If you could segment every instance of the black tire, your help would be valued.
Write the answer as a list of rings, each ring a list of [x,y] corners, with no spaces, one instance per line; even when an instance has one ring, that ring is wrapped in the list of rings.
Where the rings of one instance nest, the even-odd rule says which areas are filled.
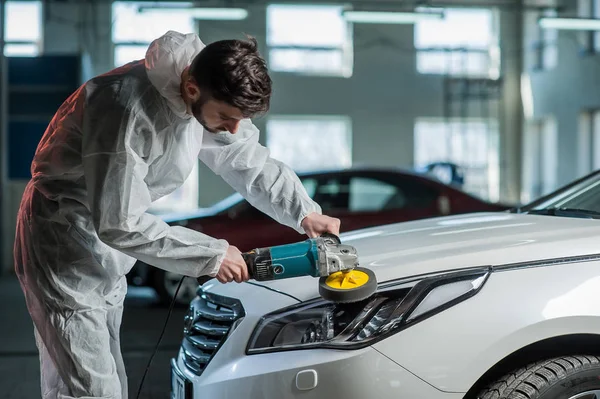
[[[480,399],[593,399],[600,398],[600,357],[587,355],[578,355],[553,358],[535,363],[514,371],[501,378],[480,393],[476,398]],[[583,396],[577,396],[588,392],[591,394]]]
[[[161,269],[157,269],[153,274],[153,280],[152,284],[159,297],[161,305],[170,305],[177,286],[182,276],[167,272]],[[187,307],[196,294],[196,290],[199,285],[195,279],[191,277],[186,277],[183,282],[176,299],[175,306],[180,307]]]

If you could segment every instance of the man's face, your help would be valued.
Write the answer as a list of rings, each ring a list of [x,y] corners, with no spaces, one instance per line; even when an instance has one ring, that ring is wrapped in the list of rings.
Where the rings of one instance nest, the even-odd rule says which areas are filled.
[[[215,100],[211,98],[207,99],[200,98],[200,99],[193,103],[192,108],[193,115],[204,128],[208,131],[214,133],[225,131],[235,134],[239,128],[239,123],[244,117],[241,111],[237,108],[223,102]]]

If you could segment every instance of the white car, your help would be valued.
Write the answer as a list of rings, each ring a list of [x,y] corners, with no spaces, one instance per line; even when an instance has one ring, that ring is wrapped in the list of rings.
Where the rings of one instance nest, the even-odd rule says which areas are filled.
[[[312,398],[362,399],[367,398],[436,398],[585,399],[600,398],[600,219],[600,172],[581,180],[516,212],[471,214],[395,224],[342,234],[342,242],[357,247],[361,266],[375,271],[379,284],[377,294],[360,303],[338,305],[319,299],[317,278],[308,277],[276,281],[221,284],[213,280],[202,286],[184,321],[184,338],[177,358],[172,360],[172,399],[231,398],[263,399]]]

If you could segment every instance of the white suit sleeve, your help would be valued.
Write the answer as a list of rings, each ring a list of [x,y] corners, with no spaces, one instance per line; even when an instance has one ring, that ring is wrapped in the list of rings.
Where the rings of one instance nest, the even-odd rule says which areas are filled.
[[[148,170],[145,157],[152,139],[152,127],[147,126],[149,119],[142,108],[132,111],[130,105],[118,99],[117,90],[102,89],[103,93],[95,93],[84,111],[82,156],[90,209],[94,226],[100,239],[108,245],[128,255],[165,270],[188,276],[216,275],[229,245],[225,240],[218,240],[193,230],[179,226],[170,226],[159,218],[146,212],[151,204],[150,192],[144,180]]]
[[[300,233],[305,233],[301,225],[302,220],[311,212],[322,213],[320,206],[310,198],[305,188],[298,177],[289,166],[271,157],[269,150],[259,143],[259,131],[247,118],[241,121],[237,134],[224,132],[216,134],[205,132],[203,138],[203,144],[199,155],[201,160],[214,172],[221,177],[238,192],[246,198],[251,205],[268,215],[280,223],[293,228]]]

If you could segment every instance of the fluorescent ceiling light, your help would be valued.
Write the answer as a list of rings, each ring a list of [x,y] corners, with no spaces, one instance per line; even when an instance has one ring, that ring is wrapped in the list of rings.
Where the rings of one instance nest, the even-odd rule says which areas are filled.
[[[600,30],[600,19],[571,18],[557,17],[543,17],[538,20],[539,26],[545,29],[574,30]]]
[[[388,24],[411,24],[422,20],[443,19],[444,14],[440,12],[387,12],[365,11],[346,11],[342,14],[346,20],[350,22],[361,23]]]
[[[171,14],[176,13],[181,13],[196,19],[205,20],[243,20],[247,18],[249,12],[245,9],[239,8],[209,8],[195,7],[191,8],[179,7],[140,7],[140,12],[152,12],[159,13],[162,11],[166,11]]]

